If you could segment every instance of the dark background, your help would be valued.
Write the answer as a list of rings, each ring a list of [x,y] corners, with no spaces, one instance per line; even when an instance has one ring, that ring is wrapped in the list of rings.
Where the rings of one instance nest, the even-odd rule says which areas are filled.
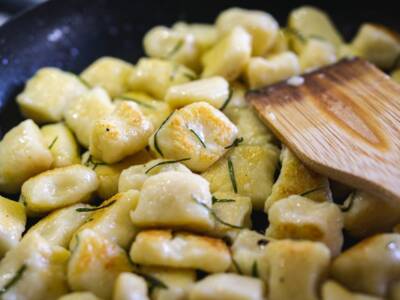
[[[305,3],[314,5],[327,11],[347,40],[352,37],[361,23],[367,21],[381,23],[400,31],[399,11],[393,4],[383,1],[358,5],[354,2],[316,1],[244,1],[226,0],[218,1],[148,0],[144,1],[122,0],[52,0],[12,20],[0,28],[0,137],[11,127],[19,123],[20,117],[14,101],[15,96],[22,88],[24,83],[39,68],[45,66],[55,66],[70,71],[79,72],[92,61],[103,55],[110,55],[134,62],[142,55],[142,38],[145,32],[154,25],[163,24],[169,25],[179,20],[191,22],[212,22],[221,10],[233,6],[261,9],[271,13],[279,22],[281,26],[285,26],[288,13],[294,8]],[[53,32],[62,33],[62,37],[56,41],[48,40]],[[3,9],[16,9],[3,4]]]

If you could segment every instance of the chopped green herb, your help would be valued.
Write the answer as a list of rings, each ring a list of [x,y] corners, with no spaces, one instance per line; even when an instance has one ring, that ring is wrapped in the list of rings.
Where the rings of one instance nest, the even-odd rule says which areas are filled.
[[[27,204],[25,196],[24,197],[21,193],[20,198],[20,200],[25,207],[27,206]]]
[[[86,166],[90,167],[92,164],[92,170],[95,170],[98,166],[105,165],[107,164],[105,163],[100,161],[96,161],[92,156],[93,155],[89,155],[89,156],[87,160],[84,164]]]
[[[155,288],[168,289],[168,286],[163,282],[157,278],[151,275],[137,272],[138,275],[143,277],[147,283],[149,290],[149,294],[151,294],[154,290]]]
[[[157,130],[154,135],[154,146],[156,150],[160,155],[161,157],[165,157],[164,156],[158,144],[158,142],[157,138],[158,134],[161,129],[171,117],[174,113],[176,111],[173,111],[161,124],[159,128]]]
[[[219,199],[214,196],[212,196],[212,204],[218,203],[222,203],[235,202],[235,200],[233,199]]]
[[[327,40],[323,37],[318,35],[311,34],[313,35],[309,35],[308,38],[310,39],[314,39],[322,41],[326,41]]]
[[[17,271],[13,277],[3,286],[5,287],[0,288],[0,295],[2,295],[5,293],[14,285],[20,280],[27,268],[27,266],[26,265],[22,265]]]
[[[205,143],[203,139],[192,129],[190,129],[188,128],[191,133],[193,133],[193,134],[199,141],[204,148],[207,148]]]
[[[242,137],[238,138],[236,138],[230,145],[225,147],[225,149],[229,149],[235,147],[236,147],[244,141],[244,138]]]
[[[184,40],[182,39],[180,40],[179,40],[172,50],[166,55],[166,58],[170,58],[174,55],[181,49],[184,44]]]
[[[160,162],[151,167],[145,171],[145,174],[147,174],[153,169],[162,165],[169,164],[179,163],[185,161],[192,159],[190,158],[184,158],[182,159],[176,160],[172,160]]]
[[[226,99],[220,109],[222,111],[226,108],[230,101],[233,95],[233,89],[230,89],[229,92],[227,99]]]
[[[151,105],[142,101],[136,99],[128,96],[121,96],[117,98],[119,98],[125,100],[131,101],[136,103],[141,106],[152,109],[154,109],[154,106]]]
[[[236,261],[236,260],[232,258],[232,262],[235,268],[239,275],[243,275],[243,273],[240,267],[239,266],[239,265]]]
[[[49,150],[51,150],[54,145],[57,141],[58,140],[58,136],[56,136],[53,140],[48,147]]]
[[[304,197],[308,195],[321,190],[322,191],[326,188],[324,187],[316,187],[318,188],[314,188],[310,190],[304,192],[299,195]]]
[[[252,267],[252,277],[259,278],[258,266],[257,261],[254,261]]]
[[[349,196],[341,206],[340,204],[340,208],[342,212],[346,212],[350,210],[354,202],[355,194],[355,192],[354,192],[349,195]]]
[[[218,222],[226,226],[236,229],[242,229],[245,227],[228,223],[223,220],[218,216],[217,215],[214,211],[205,204],[199,201],[193,196],[192,195],[192,199],[198,204],[202,206],[207,209],[211,216]]]
[[[232,185],[233,191],[236,193],[238,193],[237,184],[235,174],[234,167],[231,158],[228,158],[228,169],[230,178]]]
[[[95,211],[106,208],[112,205],[117,201],[115,200],[114,200],[109,203],[105,205],[96,207],[86,208],[77,208],[76,211],[79,212],[88,212]]]

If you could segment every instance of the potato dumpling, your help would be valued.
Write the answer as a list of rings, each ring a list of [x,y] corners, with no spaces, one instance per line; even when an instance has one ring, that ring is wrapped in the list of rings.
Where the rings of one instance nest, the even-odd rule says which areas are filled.
[[[67,106],[64,115],[66,122],[69,127],[75,134],[80,144],[86,148],[89,148],[90,135],[94,122],[111,114],[114,108],[111,100],[105,90],[99,87],[95,87],[78,97]]]
[[[247,87],[242,83],[238,81],[235,81],[230,83],[231,95],[229,101],[223,104],[226,104],[221,109],[225,114],[227,110],[231,108],[241,108],[250,107],[245,98],[245,95],[247,91]]]
[[[43,218],[28,230],[24,235],[23,239],[35,234],[39,234],[43,238],[51,245],[67,248],[74,233],[78,228],[88,221],[92,213],[89,209],[91,207],[87,204],[75,204],[55,211]]]
[[[353,291],[384,297],[388,292],[391,283],[399,278],[400,274],[400,234],[380,234],[367,238],[344,252],[334,260],[331,269],[331,273],[334,279]]]
[[[260,120],[255,111],[252,107],[229,107],[223,111],[231,121],[237,126],[238,130],[238,136],[243,139],[243,144],[256,145],[262,145],[274,141],[275,137],[265,124]]]
[[[348,290],[339,284],[331,280],[329,280],[324,283],[322,287],[322,300],[383,300],[383,298],[380,298],[367,295],[364,294],[354,293]]]
[[[360,238],[360,237],[364,237],[381,232],[390,231],[393,226],[400,222],[400,208],[397,202],[385,197],[381,198],[369,193],[362,191],[357,191],[349,195],[343,206],[344,227],[352,236]]]
[[[274,55],[268,58],[256,57],[251,58],[249,62],[246,67],[245,73],[246,79],[251,89],[252,88],[258,88],[276,83],[289,78],[300,73],[300,65],[298,57],[293,52],[288,51],[278,54]]]
[[[164,227],[181,228],[199,231],[205,231],[213,228],[214,223],[209,211],[211,208],[211,196],[208,182],[199,175],[191,173],[172,171],[160,173],[149,178],[144,183],[140,195],[139,202],[135,210],[131,212],[131,217],[133,224],[139,227]]]
[[[156,267],[138,266],[138,273],[143,276],[147,276],[150,280],[154,278],[162,285],[149,282],[149,290],[151,293],[151,300],[181,300],[188,299],[189,290],[191,289],[196,280],[196,271],[188,269],[182,269],[166,268]]]
[[[228,34],[235,26],[241,26],[252,36],[252,56],[260,56],[266,53],[274,44],[278,35],[279,25],[272,15],[260,10],[251,10],[234,7],[235,8],[230,8],[220,13],[216,20],[216,26],[220,35]]]
[[[265,246],[269,243],[269,239],[268,239],[263,235],[255,231],[245,229],[240,231],[231,247],[232,259],[233,264],[232,266],[232,270],[240,274],[247,275],[251,276],[256,270],[258,271],[259,264],[259,260],[264,250]]]
[[[125,251],[118,246],[90,229],[86,229],[78,234],[78,242],[72,252],[68,265],[67,277],[70,288],[74,291],[89,291],[101,298],[106,299],[111,299],[114,283],[120,273],[132,271],[132,267]]]
[[[102,300],[93,294],[94,293],[88,292],[74,292],[76,293],[71,293],[61,296],[63,297],[58,298],[58,300]]]
[[[113,300],[149,300],[146,281],[141,277],[135,274],[131,273],[123,272],[125,273],[120,273],[115,282],[113,290]]]
[[[217,41],[218,37],[218,33],[216,28],[212,25],[208,24],[194,23],[190,24],[183,22],[176,22],[172,27],[173,30],[177,32],[191,34],[193,35],[198,46],[200,51],[203,52],[207,50],[213,46]]]
[[[31,120],[25,120],[5,134],[2,141],[0,141],[0,192],[11,193],[18,193],[23,183],[32,176],[47,170],[51,167],[53,160],[52,154],[48,148],[38,126]]]
[[[220,40],[209,50],[202,56],[203,70],[202,77],[210,77],[218,75],[224,77],[227,81],[232,81],[239,77],[248,62],[250,58],[252,49],[251,47],[252,39],[250,34],[245,31],[242,27],[235,27],[234,29]]]
[[[25,117],[33,119],[35,122],[40,123],[57,122],[62,120],[66,105],[85,92],[87,88],[76,75],[53,68],[42,68],[28,81],[22,93],[18,95],[16,100],[22,113]]]
[[[88,201],[93,192],[97,190],[98,186],[98,180],[95,172],[89,168],[79,165],[73,165],[67,167],[59,168],[44,172],[36,176],[31,178],[24,183],[21,190],[21,199],[25,206],[29,215],[41,214],[63,207],[80,202]]]
[[[335,63],[337,61],[336,50],[331,44],[324,40],[316,39],[309,39],[302,50],[299,55],[299,60],[302,72],[306,72],[328,65]]]
[[[309,6],[302,6],[292,11],[289,16],[288,21],[288,27],[292,30],[306,39],[311,38],[317,38],[326,40],[334,46],[337,47],[344,43],[342,36],[340,34],[327,14],[323,11],[315,7]]]
[[[136,153],[145,148],[148,142],[149,137],[153,131],[153,126],[149,119],[144,115],[136,103],[127,101],[122,101],[117,103],[112,114],[104,118],[97,120],[93,125],[90,137],[90,143],[89,150],[91,155],[109,164],[117,162],[128,156]]]
[[[197,269],[212,273],[217,272],[223,272],[227,270],[231,262],[229,249],[222,240],[183,232],[174,232],[170,230],[147,230],[139,233],[132,245],[130,252],[130,258],[134,263],[152,266],[158,266],[178,268],[182,268]]]
[[[130,90],[143,92],[147,93],[156,98],[162,100],[164,97],[168,88],[173,85],[190,81],[198,77],[196,73],[190,69],[182,65],[169,61],[153,58],[141,58],[136,65],[135,70],[132,74],[129,81]]]
[[[94,211],[89,220],[75,232],[74,236],[71,240],[70,249],[73,249],[79,241],[77,239],[84,230],[89,229],[97,234],[118,245],[122,248],[127,249],[130,245],[138,230],[133,225],[130,219],[129,212],[135,209],[137,205],[140,192],[133,190],[123,193],[118,193],[108,200],[103,202],[100,206],[86,209]]]
[[[157,58],[169,60],[182,64],[194,70],[198,70],[200,65],[200,51],[194,35],[188,32],[176,31],[164,26],[155,26],[145,34],[143,41],[144,50],[147,56]]]
[[[216,221],[216,227],[212,231],[213,234],[217,234],[218,236],[227,237],[231,239],[238,235],[243,228],[251,228],[251,221],[252,205],[251,198],[232,193],[220,193],[218,192],[213,194],[213,203],[212,208],[214,215],[218,218]]]
[[[165,100],[172,108],[179,108],[195,102],[205,101],[218,109],[224,106],[231,96],[229,88],[229,83],[222,77],[217,76],[198,80],[173,86],[168,89]]]
[[[285,240],[279,241],[271,241],[265,248],[263,255],[260,259],[259,270],[266,273],[268,278],[267,283],[269,294],[267,298],[270,300],[318,300],[319,285],[325,277],[327,275],[330,261],[330,251],[324,244],[317,242]]]
[[[158,128],[161,124],[170,114],[172,110],[169,104],[165,102],[156,100],[144,93],[138,92],[128,92],[117,98],[115,102],[118,102],[119,100],[130,101],[137,103],[139,107],[145,116],[149,118],[152,123],[154,128]]]
[[[268,57],[272,55],[275,55],[286,52],[290,50],[289,46],[289,35],[285,29],[284,28],[279,30],[277,36],[273,45],[264,55],[264,57]]]
[[[120,176],[118,186],[118,192],[124,192],[133,189],[137,190],[141,190],[144,183],[148,178],[154,175],[164,172],[171,171],[175,171],[185,173],[192,173],[189,169],[178,160],[159,159],[155,159],[150,161],[145,164],[138,165],[134,165],[130,167],[123,170]]]
[[[391,73],[391,77],[395,82],[400,83],[400,69],[398,69],[396,70]]]
[[[99,183],[99,186],[96,192],[97,196],[103,199],[107,199],[115,195],[118,191],[118,187],[120,176],[123,170],[135,165],[145,163],[151,159],[150,154],[145,150],[143,150],[125,158],[121,161],[116,163],[111,164],[107,164],[99,160],[92,157],[89,152],[85,152],[82,156],[82,164],[90,168],[96,172]]]
[[[265,200],[270,194],[274,178],[274,174],[278,164],[279,150],[274,146],[270,144],[263,145],[240,145],[234,148],[225,156],[207,170],[202,175],[205,179],[209,181],[211,192],[233,192],[244,196],[251,197],[253,208],[257,210],[263,210]]]
[[[134,70],[134,66],[127,62],[117,58],[111,57],[101,57],[95,61],[89,66],[81,73],[81,77],[88,83],[92,86],[99,86],[105,89],[111,97],[115,97],[122,94],[127,90],[128,86],[128,80],[131,74]]]
[[[352,42],[352,46],[362,58],[366,59],[381,68],[385,69],[389,69],[393,67],[400,54],[400,35],[390,29],[380,25],[368,23],[364,23],[359,30]]]
[[[319,203],[300,196],[291,196],[274,203],[268,211],[268,217],[270,224],[266,232],[266,236],[276,239],[299,239],[323,242],[331,251],[332,256],[336,256],[340,253],[343,242],[343,236],[342,232],[343,226],[343,216],[336,204],[329,202],[325,202]]]
[[[0,263],[0,280],[1,300],[8,300],[24,299],[35,300],[53,300],[68,292],[68,286],[65,277],[66,267],[69,257],[69,252],[61,247],[53,246],[48,243],[38,234],[34,234],[29,237],[24,239],[14,248],[7,253]]]
[[[265,203],[265,211],[267,213],[272,204],[291,195],[300,195],[318,202],[331,201],[332,195],[329,186],[329,182],[327,178],[315,173],[304,166],[300,161],[288,148],[284,147],[281,153],[281,157],[280,158],[282,167],[278,178],[272,188],[272,192]]]
[[[44,140],[52,154],[53,158],[53,162],[52,167],[55,168],[63,167],[79,163],[80,161],[79,151],[79,147],[72,133],[64,123],[57,123],[44,126],[40,129],[43,136]]]
[[[25,209],[22,204],[5,198],[0,195],[0,258],[9,250],[14,247],[18,244],[25,229],[26,221],[26,216]]]
[[[197,282],[190,291],[189,298],[191,300],[209,300],[213,299],[224,300],[261,300],[265,299],[265,288],[264,284],[260,279],[234,274],[225,274],[212,274]]]
[[[205,170],[218,160],[227,150],[227,149],[234,141],[237,136],[237,128],[222,112],[205,102],[198,102],[189,105],[175,112],[167,118],[150,139],[150,146],[153,152],[159,156],[171,159],[189,159],[182,162],[193,171],[201,172]]]

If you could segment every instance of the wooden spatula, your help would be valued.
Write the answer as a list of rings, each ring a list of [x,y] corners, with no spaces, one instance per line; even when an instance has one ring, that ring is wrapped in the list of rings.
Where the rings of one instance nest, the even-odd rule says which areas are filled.
[[[342,60],[336,64],[302,76],[303,80],[291,80],[248,93],[247,99],[256,109],[263,120],[286,145],[310,168],[322,174],[351,186],[400,201],[400,86],[371,64],[360,59]]]

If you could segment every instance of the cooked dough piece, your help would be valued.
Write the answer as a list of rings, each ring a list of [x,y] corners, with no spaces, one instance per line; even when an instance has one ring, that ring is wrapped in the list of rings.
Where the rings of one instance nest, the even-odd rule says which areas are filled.
[[[27,209],[28,215],[42,214],[56,209],[80,202],[88,201],[93,192],[98,188],[98,182],[96,173],[89,168],[79,165],[74,165],[66,167],[59,168],[41,173],[25,182],[21,190],[21,199]]]
[[[99,119],[106,117],[112,113],[114,106],[105,90],[99,87],[95,87],[78,97],[67,106],[64,115],[67,124],[75,134],[80,144],[86,148],[89,148],[90,137],[91,131],[94,123]]]
[[[29,229],[22,239],[25,239],[34,234],[38,234],[42,237],[51,245],[67,248],[75,231],[91,217],[92,212],[80,212],[77,210],[84,210],[90,208],[90,206],[86,204],[76,204],[55,211],[42,219]]]
[[[364,294],[354,293],[348,290],[339,284],[331,280],[329,280],[324,283],[322,287],[322,300],[383,300],[383,298],[380,298],[367,295]]]
[[[111,97],[115,97],[124,93],[127,89],[128,78],[129,78],[134,69],[133,65],[125,61],[112,57],[103,57],[98,59],[94,62],[81,73],[81,77],[92,86],[99,86],[103,88],[108,92]]]
[[[72,251],[71,257],[68,264],[68,270],[67,275],[70,288],[74,291],[89,291],[99,297],[106,299],[111,299],[114,283],[120,273],[132,271],[132,267],[125,251],[118,246],[90,229],[86,229],[78,234],[78,242],[76,246]]]
[[[69,293],[57,299],[60,300],[102,300],[93,294],[94,293],[88,292],[76,292],[74,293]]]
[[[237,128],[222,112],[205,102],[197,102],[184,107],[171,115],[153,135],[150,140],[150,145],[153,152],[159,156],[172,159],[179,159],[190,158],[190,160],[185,160],[183,163],[194,171],[200,172],[205,170],[218,160],[227,150],[226,147],[232,144],[237,136]]]
[[[165,100],[172,108],[179,108],[192,103],[204,101],[219,109],[228,101],[231,96],[229,88],[229,83],[222,77],[217,76],[198,80],[173,86],[168,89]]]
[[[379,67],[385,69],[391,69],[400,55],[400,37],[397,33],[386,27],[380,25],[368,23],[364,23],[360,28],[356,36],[352,42],[352,47],[354,47],[356,52],[363,58],[368,60]]]
[[[255,231],[245,229],[241,230],[235,239],[233,244],[231,248],[232,258],[233,263],[232,270],[240,274],[251,276],[254,273],[253,270],[258,267],[260,265],[259,260],[264,249],[270,240],[263,235]],[[262,278],[265,280],[267,278]]]
[[[285,52],[268,57],[269,58],[255,57],[251,58],[249,62],[246,67],[245,76],[250,88],[259,88],[264,86],[273,84],[289,78],[300,73],[300,65],[298,57],[293,52],[287,51]]]
[[[272,205],[268,212],[268,217],[270,224],[266,232],[266,236],[276,239],[299,239],[323,242],[330,250],[333,257],[340,253],[343,242],[343,236],[342,232],[343,226],[343,217],[341,212],[336,204],[329,202],[325,202],[319,203],[300,196],[293,195],[285,199],[280,200]]]
[[[318,202],[331,201],[332,197],[329,186],[329,182],[327,178],[315,173],[304,166],[300,161],[288,148],[284,147],[280,157],[282,167],[278,178],[272,188],[272,192],[265,202],[265,211],[267,213],[272,204],[291,195],[300,195]]]
[[[241,27],[238,26],[220,40],[209,50],[202,56],[203,70],[202,77],[210,77],[218,75],[224,77],[227,81],[232,81],[239,77],[248,62],[250,58],[252,49],[251,47],[252,39],[249,33]]]
[[[271,142],[275,139],[271,131],[262,122],[258,117],[257,114],[252,107],[230,107],[223,111],[233,123],[237,126],[238,130],[238,136],[243,138],[243,144],[256,145],[262,145]]]
[[[213,203],[212,208],[214,215],[219,219],[215,222],[217,227],[211,232],[223,237],[227,237],[233,240],[235,236],[239,234],[243,228],[251,228],[251,221],[252,203],[250,198],[233,193],[222,193],[218,192],[213,194]]]
[[[189,290],[191,289],[196,280],[196,273],[194,270],[153,267],[140,266],[137,272],[143,276],[155,279],[165,286],[161,286],[154,284],[152,284],[150,279],[149,289],[151,292],[151,300],[183,300],[188,299]]]
[[[11,193],[18,193],[23,183],[29,178],[50,168],[53,161],[52,155],[45,142],[37,125],[31,120],[26,120],[21,123],[7,132],[0,143],[0,192]]]
[[[344,252],[333,261],[331,272],[333,278],[350,289],[354,291],[383,297],[387,295],[391,283],[399,278],[400,274],[400,234],[380,234],[367,238]]]
[[[118,277],[115,282],[113,290],[113,300],[149,300],[147,289],[148,289],[145,280],[141,277],[135,274],[131,273],[120,273]]]
[[[51,152],[53,157],[53,162],[52,167],[55,168],[63,167],[79,163],[80,159],[79,152],[79,147],[71,131],[62,123],[57,123],[44,126],[40,129],[46,144]]]
[[[133,155],[127,157],[121,161],[113,164],[107,164],[103,162],[92,157],[89,152],[85,152],[82,156],[82,164],[90,168],[96,172],[99,182],[99,186],[96,193],[102,199],[108,199],[117,193],[118,193],[118,184],[121,173],[126,169],[132,166],[145,163],[151,159],[150,154],[145,150],[143,150],[138,152]]]
[[[264,57],[268,57],[272,55],[275,55],[286,52],[290,50],[289,43],[290,39],[289,38],[289,34],[287,33],[287,29],[283,28],[279,30],[275,40],[275,42],[271,48],[264,54]]]
[[[330,251],[324,244],[317,242],[282,240],[280,241],[271,241],[265,248],[264,254],[260,260],[259,270],[266,273],[268,279],[267,284],[269,291],[268,300],[318,300],[319,285],[326,275],[327,275],[330,261]]]
[[[217,30],[214,26],[209,24],[193,23],[189,24],[184,22],[177,22],[172,26],[172,30],[183,33],[188,33],[193,35],[198,46],[201,52],[203,52],[211,47],[216,43],[218,38],[218,34]]]
[[[141,190],[144,183],[148,178],[154,175],[165,172],[170,171],[175,171],[185,173],[191,173],[191,171],[184,165],[177,160],[159,159],[154,159],[144,164],[138,165],[134,165],[122,171],[119,179],[118,190],[120,192],[124,192],[132,189]]]
[[[152,58],[141,58],[136,66],[135,70],[132,74],[129,81],[131,90],[145,92],[158,99],[163,100],[168,88],[173,85],[190,81],[196,78],[197,76],[191,69],[173,62]]]
[[[211,192],[234,192],[244,196],[251,197],[253,208],[257,210],[262,210],[266,198],[270,195],[275,173],[278,163],[279,150],[274,146],[270,144],[262,145],[240,145],[234,148],[233,150],[202,174],[203,177],[209,181]]]
[[[28,238],[24,238],[18,245],[7,253],[0,263],[0,287],[2,300],[53,300],[68,292],[68,286],[65,277],[66,267],[69,256],[69,252],[61,247],[51,245],[37,234],[33,234]]]
[[[128,92],[117,98],[115,102],[118,102],[119,100],[132,101],[138,104],[139,107],[145,116],[149,118],[152,123],[154,128],[158,128],[165,119],[169,116],[172,111],[171,107],[168,103],[157,100],[151,97],[144,93],[138,92]]]
[[[22,93],[17,96],[17,102],[23,115],[28,118],[32,119],[38,123],[57,122],[62,120],[64,110],[67,104],[85,92],[88,88],[80,81],[79,77],[71,73],[64,72],[55,68],[42,68],[28,81]]]
[[[25,229],[26,221],[26,214],[25,209],[22,204],[5,198],[0,195],[0,258],[9,250],[14,247],[18,244]]]
[[[261,300],[265,299],[265,288],[264,284],[260,279],[243,276],[236,274],[225,274],[214,274],[210,275],[196,283],[190,292],[189,297],[190,300]]]
[[[266,53],[274,44],[278,35],[279,25],[272,15],[260,10],[251,10],[234,7],[227,9],[220,13],[216,20],[216,26],[220,35],[224,35],[228,33],[236,26],[241,26],[251,35],[252,45],[252,56],[260,56]]]
[[[396,69],[398,70],[393,71],[391,74],[392,79],[397,82],[400,83],[400,69]]]
[[[173,171],[167,171],[150,177],[145,181],[140,194],[139,202],[136,209],[131,213],[131,217],[133,224],[139,227],[164,227],[181,228],[198,231],[206,231],[212,229],[214,225],[214,221],[209,211],[211,208],[211,196],[208,182],[200,176],[196,174]]]
[[[333,45],[328,42],[327,41],[313,38],[309,38],[306,43],[299,55],[299,59],[301,67],[302,72],[306,72],[328,65],[335,63],[337,61],[336,50]]]
[[[176,31],[164,26],[155,26],[145,34],[143,41],[144,50],[147,56],[157,58],[173,61],[184,65],[194,70],[198,70],[200,66],[200,49],[193,34],[186,32],[182,32]]]
[[[93,125],[91,133],[89,151],[94,157],[111,164],[119,161],[126,157],[144,149],[148,142],[148,139],[153,131],[153,126],[149,119],[145,117],[136,103],[129,101],[122,101],[117,103],[112,114],[104,118],[97,120]]]
[[[235,107],[239,108],[250,107],[245,98],[245,95],[247,91],[247,87],[242,83],[238,81],[235,81],[230,83],[230,87],[232,95],[227,103],[226,102],[225,108],[221,108],[221,110],[225,113],[231,108]]]
[[[78,229],[78,231],[73,235],[76,237],[71,239],[70,249],[74,249],[77,242],[77,239],[84,230],[89,229],[113,243],[118,244],[121,248],[128,249],[133,239],[137,232],[137,230],[133,225],[130,219],[129,212],[136,208],[140,192],[133,190],[123,193],[119,193],[101,204],[99,207],[92,208],[94,212],[86,223]]]
[[[385,197],[381,198],[369,193],[362,191],[357,191],[351,194],[350,194],[344,205],[344,227],[353,237],[366,237],[376,233],[390,231],[393,226],[400,222],[400,208],[397,201],[394,201]]]
[[[170,230],[150,230],[140,232],[132,245],[130,252],[131,259],[135,263],[152,266],[159,266],[179,268],[186,268],[199,269],[208,272],[223,272],[227,270],[231,262],[229,250],[223,241],[218,239],[181,232],[173,232]]]

